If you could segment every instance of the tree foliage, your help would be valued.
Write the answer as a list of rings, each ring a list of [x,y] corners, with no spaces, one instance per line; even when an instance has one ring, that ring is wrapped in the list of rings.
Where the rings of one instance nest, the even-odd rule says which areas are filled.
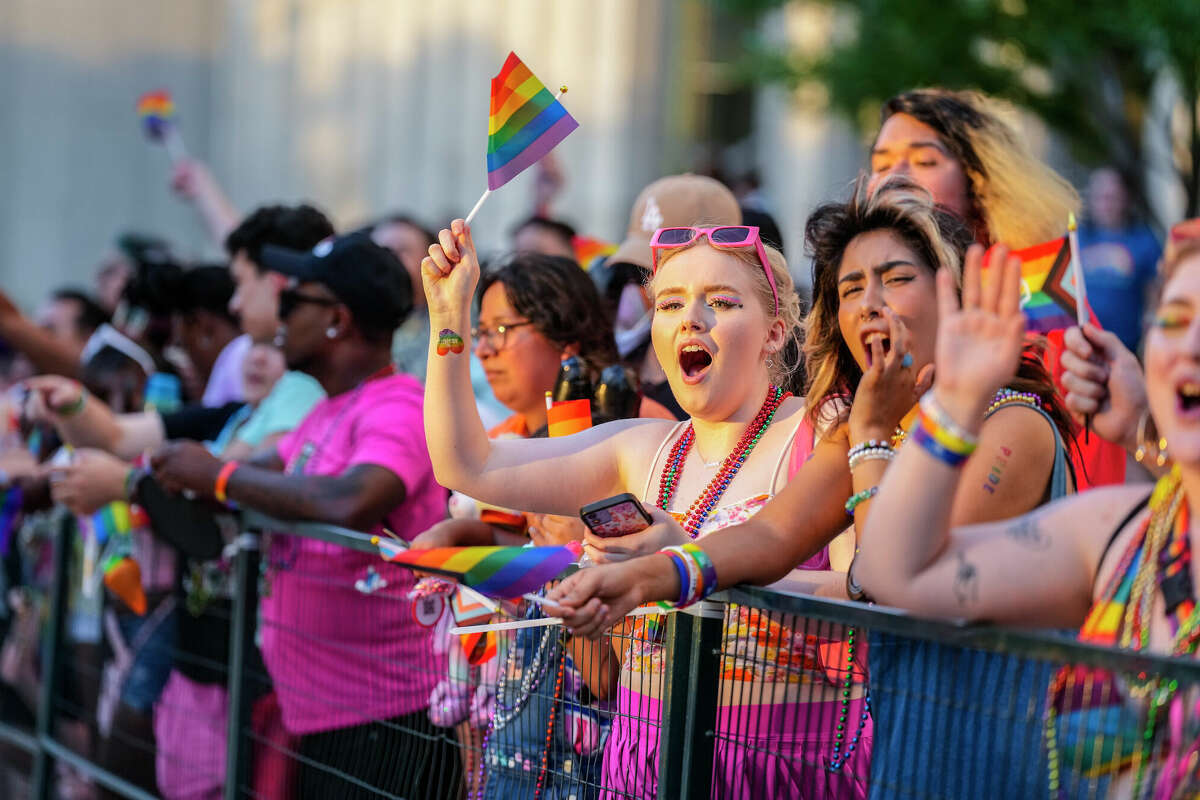
[[[1200,3],[1195,0],[806,0],[812,4],[832,7],[839,22],[828,45],[815,54],[771,45],[762,37],[753,42],[744,65],[753,81],[781,81],[795,86],[815,79],[826,86],[831,105],[861,124],[874,125],[879,102],[907,88],[935,85],[951,88],[973,88],[1007,99],[1032,111],[1068,142],[1074,154],[1084,165],[1113,164],[1125,175],[1141,208],[1148,210],[1143,183],[1146,129],[1152,94],[1166,75],[1174,78],[1181,96],[1178,115],[1160,115],[1171,139],[1176,175],[1186,195],[1188,216],[1200,214],[1200,133],[1196,111],[1200,93]],[[710,0],[724,12],[755,17],[788,4],[788,0]]]

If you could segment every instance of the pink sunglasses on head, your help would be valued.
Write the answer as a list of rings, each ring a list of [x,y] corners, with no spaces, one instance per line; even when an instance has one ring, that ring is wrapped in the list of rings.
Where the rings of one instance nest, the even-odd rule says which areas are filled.
[[[702,236],[707,237],[710,245],[716,248],[733,248],[753,245],[771,289],[775,306],[774,316],[779,316],[779,298],[775,278],[761,240],[758,226],[718,226],[716,227],[675,227],[659,228],[651,238],[650,245],[652,251],[653,271],[658,272],[658,250],[680,248],[691,244]]]

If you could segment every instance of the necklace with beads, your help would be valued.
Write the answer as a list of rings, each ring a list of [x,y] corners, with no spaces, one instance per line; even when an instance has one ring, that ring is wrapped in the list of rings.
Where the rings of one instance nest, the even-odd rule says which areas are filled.
[[[729,455],[724,459],[718,472],[688,509],[682,524],[689,537],[695,539],[713,509],[772,421],[779,406],[790,394],[771,384],[768,389],[766,399],[758,412]],[[671,449],[661,474],[657,505],[667,511],[674,495],[687,456],[695,441],[694,426],[689,422],[687,428]]]
[[[1192,656],[1200,643],[1200,613],[1191,583],[1190,517],[1178,467],[1158,481],[1149,500],[1150,515],[1123,555],[1078,635],[1083,640],[1138,651],[1148,647],[1155,600],[1161,594],[1172,638],[1169,654],[1173,656]],[[1155,741],[1162,712],[1176,696],[1178,681],[1150,677],[1140,672],[1128,690],[1129,696],[1148,701],[1145,725],[1138,748],[1131,755],[1136,770],[1131,797],[1140,797],[1149,763],[1160,748]],[[1047,697],[1044,725],[1050,794],[1060,796],[1062,755],[1057,743],[1057,721],[1071,677],[1078,679],[1071,668],[1061,668],[1052,682]],[[1102,670],[1088,680],[1114,680],[1112,674]]]

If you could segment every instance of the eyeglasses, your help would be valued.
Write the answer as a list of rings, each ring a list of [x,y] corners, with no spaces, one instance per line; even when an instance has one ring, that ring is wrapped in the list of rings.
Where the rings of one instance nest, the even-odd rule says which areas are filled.
[[[337,306],[340,302],[334,299],[306,294],[294,289],[285,289],[279,292],[279,318],[285,321],[298,306],[305,303],[329,307]]]
[[[519,327],[533,325],[532,321],[522,321],[508,324],[497,325],[494,329],[489,329],[480,327],[472,329],[471,334],[475,341],[476,346],[480,343],[486,342],[493,351],[499,352],[506,348],[508,332]]]
[[[658,268],[658,251],[664,249],[673,249],[688,246],[702,236],[707,237],[710,245],[716,248],[735,248],[753,245],[771,289],[775,306],[774,316],[778,316],[780,307],[778,291],[774,275],[761,240],[758,226],[718,226],[716,227],[679,227],[659,228],[650,240],[654,273]]]

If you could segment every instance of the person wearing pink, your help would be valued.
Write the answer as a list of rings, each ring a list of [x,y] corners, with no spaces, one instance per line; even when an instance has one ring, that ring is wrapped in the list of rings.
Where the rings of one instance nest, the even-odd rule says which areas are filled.
[[[393,255],[360,233],[322,242],[310,254],[264,246],[263,267],[290,277],[291,283],[280,295],[283,347],[289,368],[307,372],[320,382],[328,394],[270,455],[247,464],[219,463],[191,444],[171,444],[155,458],[156,475],[168,488],[191,489],[284,519],[311,520],[382,534],[384,528],[409,541],[442,518],[448,494],[435,481],[423,430],[422,388],[414,377],[396,374],[390,363],[391,333],[412,307],[412,283]],[[262,654],[276,690],[286,730],[300,737],[297,794],[299,798],[374,797],[382,793],[409,798],[457,798],[462,781],[453,731],[432,725],[427,715],[428,697],[446,666],[431,655],[430,628],[421,625],[408,596],[413,576],[368,554],[281,531],[269,536],[263,550],[264,570],[260,635]],[[371,568],[383,579],[377,592],[359,591]]]

